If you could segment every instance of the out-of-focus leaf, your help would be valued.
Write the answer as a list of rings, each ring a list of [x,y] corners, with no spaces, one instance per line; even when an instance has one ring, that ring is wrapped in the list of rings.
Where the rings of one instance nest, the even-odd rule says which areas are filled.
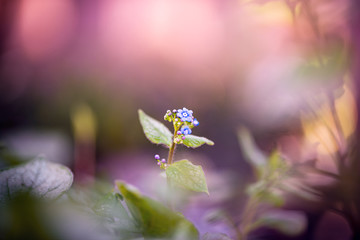
[[[267,185],[266,181],[262,180],[260,180],[256,182],[249,185],[246,189],[246,193],[250,196],[258,195],[262,193],[262,192],[266,190],[267,186]]]
[[[141,125],[146,136],[149,141],[156,144],[163,144],[166,146],[170,147],[172,143],[172,134],[168,128],[165,125],[144,113],[140,108],[138,112]]]
[[[202,146],[203,144],[212,145],[210,146],[214,145],[214,142],[204,137],[201,137],[193,135],[186,135],[185,139],[183,140],[183,144],[188,147],[195,148]]]
[[[266,167],[267,163],[267,158],[265,154],[258,148],[250,132],[247,128],[241,126],[238,130],[238,136],[242,153],[243,153],[245,158],[251,165],[257,171],[258,177],[262,176],[264,172],[264,168]]]
[[[279,210],[273,210],[267,212],[259,217],[257,222],[255,224],[258,226],[263,226],[275,229],[287,235],[291,235],[292,236],[297,235],[304,231],[307,223],[306,218],[303,213],[297,211]]]
[[[114,217],[121,218],[129,218],[129,216],[126,210],[122,204],[121,203],[121,198],[123,198],[120,194],[111,192],[107,194],[96,203],[94,207],[94,211],[98,214],[102,216]]]
[[[54,233],[52,224],[49,224],[49,220],[53,215],[49,216],[45,208],[48,205],[28,194],[23,194],[19,193],[11,199],[12,200],[5,203],[7,204],[0,204],[0,229],[1,235],[0,239],[33,239],[40,240],[59,239]]]
[[[319,193],[314,189],[307,186],[297,181],[297,184],[296,182],[287,180],[288,181],[282,181],[277,187],[280,189],[285,191],[286,192],[290,193],[307,200],[312,201],[318,201],[320,193]]]
[[[267,202],[277,207],[279,207],[283,205],[285,201],[283,197],[275,188],[267,186],[267,182],[265,180],[261,180],[249,185],[246,191],[249,196],[255,196],[262,202]]]
[[[279,152],[275,150],[276,151],[273,151],[269,158],[268,163],[269,167],[271,172],[273,172],[277,170],[279,170],[284,167],[285,163],[284,162],[281,158]]]
[[[141,233],[142,227],[141,225],[135,223],[134,221],[129,215],[127,211],[120,201],[124,198],[120,194],[111,192],[111,193],[106,194],[103,198],[98,201],[94,207],[94,210],[99,216],[104,218],[102,221],[105,226],[115,231],[118,239],[132,239],[136,238],[141,237]]]
[[[40,198],[55,199],[70,188],[73,181],[73,173],[66,167],[59,164],[49,162],[40,158],[25,164],[6,170],[0,172],[0,203],[9,200],[15,195],[21,193],[28,193]]]
[[[206,182],[206,178],[201,166],[193,165],[190,161],[186,160],[182,160],[174,163],[170,165],[166,168],[166,173],[167,177],[171,182],[176,184],[186,189],[198,192],[204,192],[209,194]]]
[[[327,49],[320,53],[316,53],[308,57],[304,63],[298,67],[297,72],[300,80],[317,81],[336,81],[335,84],[331,84],[337,89],[340,88],[343,84],[342,78],[337,76],[344,74],[345,70],[349,65],[347,53],[342,46],[338,45],[331,48]]]
[[[272,181],[274,185],[276,185],[280,182],[282,181],[286,181],[286,179],[289,175],[290,171],[290,168],[286,162],[281,157],[278,151],[276,150],[274,151],[273,151],[269,157],[268,164],[266,171],[267,172],[266,177],[268,180]]]
[[[180,229],[185,236],[182,235],[183,239],[194,240],[199,238],[198,232],[194,225],[179,214],[174,212],[165,206],[158,202],[142,195],[138,192],[122,182],[117,182],[117,185],[126,202],[128,208],[138,224],[142,226],[141,230],[143,235],[146,239],[151,238],[165,238],[169,239],[173,237],[179,236],[177,230]]]
[[[276,191],[272,189],[270,189],[265,192],[264,192],[262,196],[262,200],[267,202],[271,204],[276,207],[280,207],[284,205],[285,201],[282,195]]]
[[[0,168],[15,167],[13,166],[19,165],[25,162],[26,160],[18,156],[6,146],[5,145],[4,143],[0,142]]]
[[[201,240],[231,240],[231,238],[229,238],[226,234],[220,233],[208,233],[210,232],[206,233],[202,236]]]

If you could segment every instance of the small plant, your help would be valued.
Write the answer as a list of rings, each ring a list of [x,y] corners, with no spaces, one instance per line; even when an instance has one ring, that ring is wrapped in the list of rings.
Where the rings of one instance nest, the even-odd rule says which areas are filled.
[[[162,160],[158,154],[154,155],[157,162],[161,169],[165,170],[169,186],[176,185],[195,192],[204,192],[209,194],[204,173],[201,166],[193,165],[190,161],[186,159],[174,162],[174,153],[177,145],[182,144],[188,147],[195,148],[202,146],[203,144],[214,145],[214,142],[204,137],[196,136],[191,134],[193,128],[199,125],[199,121],[193,116],[193,111],[186,108],[175,110],[168,110],[164,116],[164,120],[173,123],[173,133],[163,124],[144,113],[142,110],[138,110],[140,122],[147,139],[154,144],[161,144],[169,148],[168,159],[162,158]]]

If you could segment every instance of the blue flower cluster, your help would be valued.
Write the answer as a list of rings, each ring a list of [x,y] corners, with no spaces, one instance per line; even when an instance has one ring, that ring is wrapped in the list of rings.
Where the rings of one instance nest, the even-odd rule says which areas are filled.
[[[178,143],[182,143],[182,141],[186,139],[186,135],[188,135],[192,133],[192,128],[197,126],[199,125],[199,121],[193,116],[193,111],[184,107],[181,109],[173,109],[172,111],[168,110],[167,111],[164,117],[164,120],[171,122],[173,122],[174,126],[174,127],[177,131],[174,137],[174,142],[178,144]]]
[[[192,110],[188,110],[188,109],[184,107],[183,109],[178,109],[177,112],[176,116],[183,122],[192,122],[193,120],[193,112]]]
[[[183,126],[182,126],[181,130],[181,134],[186,135],[193,133],[192,132],[191,128],[189,126],[185,125]]]
[[[193,116],[193,111],[184,107],[181,109],[177,109],[179,110],[174,109],[173,111],[167,110],[166,114],[164,116],[164,120],[171,122],[174,122],[174,126],[180,127],[182,125],[187,125],[191,127],[191,128],[199,125],[199,121]]]

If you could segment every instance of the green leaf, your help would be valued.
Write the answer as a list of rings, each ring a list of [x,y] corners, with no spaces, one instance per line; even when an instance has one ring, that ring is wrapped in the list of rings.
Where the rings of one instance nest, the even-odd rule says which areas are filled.
[[[186,160],[182,160],[174,163],[170,165],[166,168],[166,173],[167,177],[171,182],[176,184],[189,190],[200,192],[204,192],[209,194],[206,182],[206,178],[201,166],[193,165],[190,161]]]
[[[123,218],[128,218],[129,216],[126,210],[122,204],[121,203],[121,199],[123,198],[120,194],[111,192],[107,194],[103,197],[96,203],[94,207],[94,211],[99,215],[103,216],[107,216]]]
[[[119,193],[114,193],[112,192],[107,194],[103,197],[95,204],[94,209],[95,213],[102,218],[102,223],[109,228],[117,232],[118,239],[132,239],[136,238],[141,237],[141,231],[142,227],[134,222],[121,202],[123,198]]]
[[[172,142],[172,134],[168,128],[165,125],[144,113],[140,108],[138,112],[141,125],[146,136],[149,141],[156,144],[163,144],[169,147],[171,146]]]
[[[193,135],[186,135],[186,137],[183,141],[183,144],[188,147],[196,148],[202,146],[203,144],[212,145],[210,146],[214,145],[214,142],[204,137],[201,137]]]
[[[59,164],[49,162],[41,158],[39,158],[22,165],[6,170],[0,172],[0,203],[12,199],[15,195],[23,193],[29,193],[37,197],[48,199],[55,199],[70,188],[73,181],[73,173],[66,167]]]
[[[257,172],[258,177],[261,177],[264,173],[267,163],[267,157],[258,147],[255,142],[253,137],[248,129],[244,127],[240,127],[238,130],[238,137],[241,149],[243,154],[245,158]]]
[[[304,231],[307,222],[305,217],[303,213],[297,211],[281,210],[273,210],[268,212],[267,212],[259,217],[258,221],[256,222],[256,226],[263,226],[275,229],[287,235],[294,236],[299,234]]]
[[[142,195],[128,185],[121,182],[116,182],[117,185],[126,202],[128,208],[135,219],[142,227],[142,233],[145,238],[166,238],[168,239],[174,236],[177,237],[179,234],[178,230],[181,230],[182,239],[194,240],[200,238],[197,230],[192,223],[179,214],[174,212],[165,206],[158,202]]]

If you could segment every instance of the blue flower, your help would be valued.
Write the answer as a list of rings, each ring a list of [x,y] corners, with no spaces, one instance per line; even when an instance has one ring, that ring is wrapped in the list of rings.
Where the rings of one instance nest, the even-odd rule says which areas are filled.
[[[199,125],[199,121],[195,118],[193,121],[193,124],[195,127]]]
[[[189,126],[185,125],[181,128],[181,132],[183,135],[187,135],[192,133],[192,132]]]
[[[177,112],[177,117],[180,118],[181,121],[186,122],[184,121],[191,122],[192,120],[192,116],[193,112],[192,110],[188,110],[188,109],[184,107],[183,109],[178,109]]]

